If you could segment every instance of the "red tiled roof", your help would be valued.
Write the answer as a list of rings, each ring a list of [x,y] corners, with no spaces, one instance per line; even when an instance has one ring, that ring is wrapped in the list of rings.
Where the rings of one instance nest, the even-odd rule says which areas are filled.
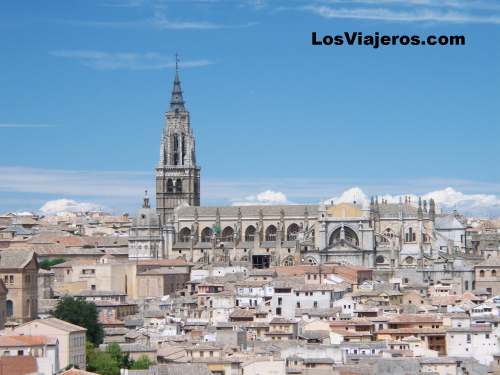
[[[36,359],[31,356],[5,356],[0,358],[0,367],[2,375],[25,375],[35,373],[37,372],[37,366]]]
[[[0,347],[14,347],[37,346],[41,346],[46,344],[51,340],[44,336],[17,335],[12,336],[0,336]]]

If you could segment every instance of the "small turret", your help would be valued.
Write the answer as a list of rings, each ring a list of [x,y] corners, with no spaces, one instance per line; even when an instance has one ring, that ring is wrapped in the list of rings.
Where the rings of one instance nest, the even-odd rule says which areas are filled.
[[[435,209],[435,202],[433,198],[431,198],[429,202],[429,216],[432,221],[436,220],[435,219],[436,212]]]
[[[149,198],[148,196],[148,192],[149,191],[145,190],[145,194],[143,200],[143,208],[150,208]]]

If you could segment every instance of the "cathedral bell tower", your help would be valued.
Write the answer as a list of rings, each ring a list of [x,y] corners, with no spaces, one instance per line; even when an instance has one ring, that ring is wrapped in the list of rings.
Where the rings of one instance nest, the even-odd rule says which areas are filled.
[[[169,110],[166,113],[165,125],[161,142],[159,163],[156,169],[156,206],[162,225],[166,224],[173,215],[173,210],[178,206],[184,203],[194,206],[200,206],[200,168],[196,165],[195,148],[195,140],[193,132],[190,126],[190,116],[185,107],[179,78],[178,61],[176,56],[176,70]]]

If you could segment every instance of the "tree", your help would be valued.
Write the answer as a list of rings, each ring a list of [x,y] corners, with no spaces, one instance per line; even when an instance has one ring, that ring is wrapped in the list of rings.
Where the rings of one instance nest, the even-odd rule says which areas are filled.
[[[120,368],[124,368],[129,369],[132,363],[132,362],[129,357],[129,353],[123,354],[123,353],[120,347],[117,343],[112,343],[107,346],[106,352],[110,354],[116,361],[119,365]]]
[[[130,369],[137,370],[142,370],[149,369],[152,363],[148,356],[147,356],[143,354],[137,360],[133,361],[132,365],[131,365]]]
[[[65,262],[65,259],[63,258],[58,258],[54,259],[46,259],[40,262],[39,263],[39,267],[42,269],[49,270],[55,265],[60,264]]]
[[[96,346],[102,343],[103,335],[103,330],[98,321],[98,312],[95,304],[93,303],[81,300],[77,300],[72,297],[64,297],[59,301],[53,314],[56,318],[81,326],[87,329],[87,339],[93,343]]]
[[[101,375],[118,375],[120,372],[120,367],[115,358],[109,353],[96,350],[89,356],[89,360],[87,364],[87,370],[90,371],[96,372]]]

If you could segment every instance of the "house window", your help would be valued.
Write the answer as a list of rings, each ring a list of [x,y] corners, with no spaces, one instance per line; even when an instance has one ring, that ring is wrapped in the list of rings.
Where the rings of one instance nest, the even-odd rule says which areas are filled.
[[[277,307],[279,308],[276,308],[276,315],[281,315],[282,314],[282,310],[281,307]]]
[[[11,275],[9,277],[9,281],[12,285],[14,282],[14,277],[15,276]]]
[[[278,297],[278,305],[282,305],[282,297]]]
[[[296,307],[299,308],[301,307],[300,302],[296,302]]]
[[[485,273],[485,271],[484,270],[480,270],[479,275],[480,277],[484,277]]]
[[[495,271],[497,270],[492,270],[491,272],[491,276],[494,277],[496,277],[497,272]]]

